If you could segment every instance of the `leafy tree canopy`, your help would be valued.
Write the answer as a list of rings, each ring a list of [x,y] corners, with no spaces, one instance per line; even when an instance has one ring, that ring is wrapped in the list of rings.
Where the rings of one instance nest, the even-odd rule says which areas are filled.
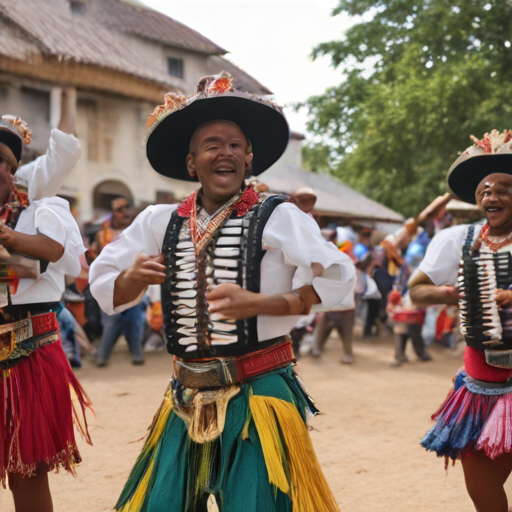
[[[315,170],[329,170],[345,182],[369,196],[406,215],[415,215],[434,197],[446,191],[445,181],[447,170],[459,153],[472,143],[468,137],[473,134],[479,137],[494,128],[501,130],[512,127],[512,6],[510,0],[340,0],[332,15],[344,12],[361,20],[348,30],[343,40],[322,43],[313,50],[313,57],[330,56],[333,65],[344,70],[344,81],[338,86],[328,89],[323,95],[310,98],[305,104],[309,111],[309,132],[317,137],[304,149],[305,163]]]

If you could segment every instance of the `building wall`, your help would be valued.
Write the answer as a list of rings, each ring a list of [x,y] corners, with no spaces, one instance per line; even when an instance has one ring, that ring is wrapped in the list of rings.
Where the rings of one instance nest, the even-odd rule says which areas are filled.
[[[145,155],[144,137],[146,132],[146,118],[155,106],[141,101],[78,90],[76,131],[82,147],[82,157],[61,191],[64,196],[75,198],[81,221],[87,221],[100,213],[94,211],[93,196],[95,188],[108,181],[116,181],[125,185],[130,191],[136,205],[156,203],[157,193],[171,194],[178,199],[182,198],[194,188],[193,184],[188,184],[165,178],[157,174],[150,166]],[[51,88],[46,85],[0,74],[0,112],[18,115],[26,120],[33,132],[33,142],[29,147],[40,155],[46,151],[51,130],[50,119],[50,104]]]
[[[98,208],[98,190],[110,195],[118,182],[119,190],[132,196],[136,206],[155,203],[158,198],[174,196],[178,201],[197,188],[197,184],[168,179],[157,174],[150,166],[145,154],[144,137],[146,133],[146,119],[156,106],[144,100],[129,99],[127,91],[125,96],[77,89],[77,120],[76,131],[82,147],[83,154],[76,168],[66,182],[61,192],[66,197],[76,199],[75,206],[80,215],[79,220],[86,222],[102,213]],[[34,134],[31,149],[42,155],[47,149],[51,128],[58,123],[59,97],[54,87],[47,82],[21,76],[0,72],[0,113],[8,113],[22,117],[27,121]],[[144,53],[146,62],[167,73],[167,57],[180,58],[184,61],[183,93],[189,94],[195,91],[198,79],[211,72],[207,55],[164,45],[138,36],[126,34],[122,36],[128,45]],[[62,9],[69,9],[69,0],[44,0]],[[297,152],[293,146],[285,156],[296,162]]]

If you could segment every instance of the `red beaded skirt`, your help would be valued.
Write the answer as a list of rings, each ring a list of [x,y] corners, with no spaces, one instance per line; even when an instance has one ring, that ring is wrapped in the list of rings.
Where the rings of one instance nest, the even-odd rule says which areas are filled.
[[[74,374],[66,358],[60,340],[39,348],[16,366],[8,370],[0,370],[0,405],[2,409],[0,420],[0,478],[4,487],[9,473],[31,476],[35,475],[38,465],[42,463],[46,464],[48,471],[64,468],[74,474],[76,465],[82,461],[75,441],[74,424],[87,442],[91,443],[85,418],[85,408],[91,408],[91,403]]]

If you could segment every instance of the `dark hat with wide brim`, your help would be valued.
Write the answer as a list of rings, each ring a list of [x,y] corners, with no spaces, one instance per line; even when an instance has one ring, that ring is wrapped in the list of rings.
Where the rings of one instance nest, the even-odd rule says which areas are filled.
[[[448,175],[448,186],[460,199],[468,203],[476,204],[476,191],[479,184],[488,176],[495,173],[502,173],[512,175],[512,154],[481,154],[483,155],[473,157],[457,165]]]
[[[447,179],[448,186],[455,195],[463,201],[472,204],[476,204],[476,191],[478,186],[487,176],[497,173],[502,173],[512,175],[512,131],[505,131],[501,133],[496,130],[486,134],[482,140],[471,137],[475,144],[464,151],[449,169]]]
[[[21,159],[22,149],[22,139],[12,131],[6,128],[0,127],[0,156],[5,159],[14,172],[16,170]]]
[[[289,140],[289,126],[279,108],[267,101],[247,93],[229,91],[218,94],[206,96],[198,93],[195,97],[183,99],[180,107],[169,112],[162,111],[152,126],[147,137],[147,156],[153,168],[164,176],[187,181],[196,181],[187,173],[186,160],[189,151],[189,145],[194,132],[205,123],[218,120],[226,120],[234,123],[239,127],[251,144],[253,153],[252,174],[259,175],[276,162],[283,155]]]
[[[22,142],[28,145],[31,141],[32,134],[25,121],[18,117],[10,115],[0,115],[0,156],[6,160],[12,168],[12,173],[17,170],[22,154]]]

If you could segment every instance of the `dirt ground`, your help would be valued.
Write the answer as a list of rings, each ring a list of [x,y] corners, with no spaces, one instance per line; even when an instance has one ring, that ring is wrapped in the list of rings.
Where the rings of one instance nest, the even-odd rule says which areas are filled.
[[[462,346],[454,352],[435,348],[431,350],[434,361],[427,363],[418,362],[409,354],[412,362],[400,368],[391,368],[392,340],[355,341],[356,364],[349,366],[340,364],[340,343],[334,338],[329,340],[323,355],[318,361],[307,356],[299,361],[298,370],[322,412],[315,420],[311,434],[319,459],[342,511],[431,512],[436,511],[467,512],[474,510],[466,494],[460,463],[445,472],[442,460],[431,453],[425,453],[418,443],[431,424],[429,418],[445,397],[452,377],[462,362]],[[118,344],[109,368],[98,368],[86,361],[78,376],[94,403],[98,417],[89,423],[94,446],[89,446],[80,440],[80,448],[84,461],[78,469],[78,479],[61,472],[50,477],[56,512],[106,512],[112,509],[142,445],[141,440],[161,400],[171,374],[171,357],[165,352],[148,354],[146,366],[136,367],[131,365],[125,342]],[[14,512],[9,491],[0,490],[0,509],[4,512]]]

